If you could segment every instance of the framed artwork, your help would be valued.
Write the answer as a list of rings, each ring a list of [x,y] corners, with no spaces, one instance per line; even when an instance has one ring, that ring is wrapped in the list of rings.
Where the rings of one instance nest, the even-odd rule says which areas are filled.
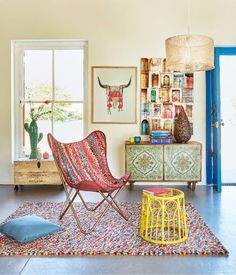
[[[161,103],[169,102],[169,89],[162,88],[161,90],[160,88],[159,94],[159,98]]]
[[[169,72],[168,74],[166,73],[162,73],[161,76],[161,87],[163,87],[163,88],[172,86],[172,76]]]
[[[151,124],[152,128],[153,132],[155,130],[157,130],[161,128],[161,119],[152,119],[152,126]]]
[[[171,91],[171,101],[174,103],[182,102],[182,93],[180,88],[172,88]]]
[[[162,105],[158,103],[153,103],[152,106],[152,116],[153,118],[157,118],[159,119],[161,118],[161,114],[162,112],[161,107]]]
[[[174,122],[178,117],[181,110],[184,109],[187,115],[193,131],[193,125],[194,83],[194,73],[172,72],[168,71],[166,67],[166,58],[145,58],[141,58],[141,79],[140,104],[141,108],[140,113],[141,121],[140,125],[141,133],[145,135],[147,134],[142,131],[142,123],[148,123],[151,134],[153,131],[168,130],[170,134],[174,135]]]
[[[173,121],[168,119],[164,119],[163,122],[163,129],[165,129],[169,131],[171,133],[173,129],[172,130],[173,125]]]
[[[188,118],[192,118],[193,109],[193,105],[186,104],[186,109],[185,110],[188,117]]]
[[[173,88],[182,88],[184,84],[184,74],[180,73],[174,73],[173,78]]]
[[[162,118],[169,118],[167,119],[173,118],[173,107],[172,103],[164,103],[163,105]]]
[[[193,73],[186,73],[185,76],[185,81],[184,85],[186,89],[193,89],[194,83],[194,78]]]
[[[96,66],[92,66],[92,123],[99,123],[122,124],[133,124],[137,123],[137,113],[136,109],[137,93],[137,67],[128,67]]]

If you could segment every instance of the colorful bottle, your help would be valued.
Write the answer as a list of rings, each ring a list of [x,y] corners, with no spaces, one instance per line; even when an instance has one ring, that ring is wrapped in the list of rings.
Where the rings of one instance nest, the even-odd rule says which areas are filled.
[[[147,119],[144,119],[141,124],[141,134],[144,135],[148,135],[149,133],[149,123]]]

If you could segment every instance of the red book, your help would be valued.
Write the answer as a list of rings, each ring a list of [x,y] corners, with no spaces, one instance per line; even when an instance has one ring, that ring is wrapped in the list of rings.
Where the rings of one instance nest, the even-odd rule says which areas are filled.
[[[170,188],[166,188],[154,186],[153,187],[149,187],[142,190],[145,192],[153,195],[159,195],[168,194],[171,190]]]

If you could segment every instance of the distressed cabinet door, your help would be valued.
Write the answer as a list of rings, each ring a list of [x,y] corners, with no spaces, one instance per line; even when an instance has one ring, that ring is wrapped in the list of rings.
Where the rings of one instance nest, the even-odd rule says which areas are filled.
[[[196,144],[187,143],[189,144],[180,144],[164,145],[164,180],[169,181],[201,181],[201,143]]]
[[[163,145],[126,145],[126,171],[131,172],[131,179],[129,180],[136,181],[163,181]]]

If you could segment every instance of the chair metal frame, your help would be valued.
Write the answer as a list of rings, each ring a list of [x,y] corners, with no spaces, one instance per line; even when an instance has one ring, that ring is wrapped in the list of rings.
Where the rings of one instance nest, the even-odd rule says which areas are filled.
[[[117,211],[118,214],[127,221],[128,221],[129,217],[123,212],[118,204],[115,200],[115,199],[118,195],[124,188],[128,180],[127,181],[122,187],[111,192],[104,192],[100,191],[96,192],[98,193],[102,196],[102,200],[93,208],[90,208],[83,198],[80,192],[81,191],[79,188],[75,188],[68,185],[58,165],[57,161],[55,161],[62,183],[66,195],[66,199],[61,210],[59,218],[61,220],[70,208],[71,208],[74,217],[78,227],[79,227],[80,231],[85,235],[89,234],[94,231],[96,227],[110,207]],[[105,202],[107,202],[106,206],[100,214],[96,221],[94,223],[90,228],[91,229],[85,230],[84,228],[80,221],[79,216],[73,204],[77,196],[79,197],[86,210],[94,212],[95,211]],[[49,144],[50,146],[50,141]]]

